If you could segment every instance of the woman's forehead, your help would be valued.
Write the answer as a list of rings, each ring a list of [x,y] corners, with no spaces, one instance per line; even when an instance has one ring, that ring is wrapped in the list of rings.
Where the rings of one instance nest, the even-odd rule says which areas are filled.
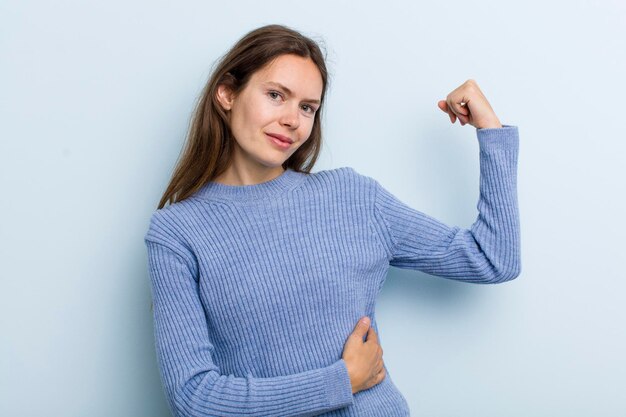
[[[284,55],[277,58],[255,73],[253,77],[257,83],[267,86],[271,86],[282,89],[288,94],[301,97],[306,97],[306,100],[315,101],[320,99],[323,86],[322,78],[319,70],[316,65],[311,59],[292,55]]]

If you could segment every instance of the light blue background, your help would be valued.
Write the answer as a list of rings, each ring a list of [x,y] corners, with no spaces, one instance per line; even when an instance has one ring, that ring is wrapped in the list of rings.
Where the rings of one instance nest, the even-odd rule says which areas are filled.
[[[169,415],[156,366],[144,234],[183,145],[194,102],[217,59],[248,30],[270,23],[283,23],[325,42],[331,79],[325,119],[325,146],[315,171],[348,165],[378,180],[403,201],[450,224],[469,227],[475,218],[478,195],[478,150],[475,127],[452,124],[436,103],[468,78],[476,80],[502,123],[520,127],[519,195],[522,231],[523,275],[509,283],[490,286],[466,284],[392,267],[380,297],[377,311],[386,365],[416,416],[568,416],[626,416],[625,258],[624,189],[626,66],[626,3],[619,1],[542,1],[334,2],[155,2],[3,1],[0,5],[0,275],[0,416],[160,417]]]

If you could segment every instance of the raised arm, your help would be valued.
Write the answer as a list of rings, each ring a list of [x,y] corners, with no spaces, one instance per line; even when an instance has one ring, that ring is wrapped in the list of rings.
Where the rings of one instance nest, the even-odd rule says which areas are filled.
[[[146,240],[148,254],[152,296],[154,304],[154,324],[157,355],[161,378],[170,407],[176,416],[186,417],[199,416],[311,416],[350,405],[353,401],[352,389],[345,362],[341,359],[327,367],[290,375],[269,378],[243,377],[222,374],[212,358],[213,346],[198,292],[197,268],[189,251],[180,244],[162,239]]]
[[[390,258],[390,265],[406,269],[416,269],[430,274],[462,281],[487,284],[505,282],[518,276],[521,270],[520,257],[520,233],[516,183],[517,162],[519,142],[518,127],[504,124],[502,128],[477,129],[480,152],[480,197],[478,203],[478,218],[469,229],[449,226],[403,203],[375,181],[376,195],[374,207],[374,222]]]

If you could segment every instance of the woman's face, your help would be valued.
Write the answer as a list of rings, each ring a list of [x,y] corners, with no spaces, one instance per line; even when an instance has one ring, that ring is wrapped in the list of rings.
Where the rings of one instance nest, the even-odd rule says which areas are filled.
[[[234,98],[222,84],[218,88],[218,100],[228,113],[230,125],[236,144],[233,156],[233,164],[239,167],[248,166],[253,170],[272,168],[281,169],[282,164],[308,139],[312,131],[315,113],[318,109],[323,87],[322,77],[317,67],[311,59],[290,54],[278,56],[275,60],[253,74],[244,89]],[[272,135],[280,135],[292,141],[286,143],[272,137]]]

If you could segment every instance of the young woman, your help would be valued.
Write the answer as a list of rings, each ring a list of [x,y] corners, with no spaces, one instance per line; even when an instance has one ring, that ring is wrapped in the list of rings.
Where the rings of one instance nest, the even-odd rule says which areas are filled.
[[[321,147],[321,115],[328,79],[324,58],[315,42],[290,28],[271,24],[248,33],[220,60],[202,94],[190,128],[187,144],[145,236],[154,305],[155,340],[160,373],[170,407],[176,416],[408,416],[408,405],[386,371],[377,334],[374,303],[391,265],[473,283],[500,283],[517,277],[520,270],[519,228],[516,189],[518,132],[515,126],[501,124],[476,83],[470,79],[437,104],[452,120],[476,127],[480,150],[480,184],[479,217],[470,229],[450,227],[402,203],[375,180],[348,167],[310,173]]]

